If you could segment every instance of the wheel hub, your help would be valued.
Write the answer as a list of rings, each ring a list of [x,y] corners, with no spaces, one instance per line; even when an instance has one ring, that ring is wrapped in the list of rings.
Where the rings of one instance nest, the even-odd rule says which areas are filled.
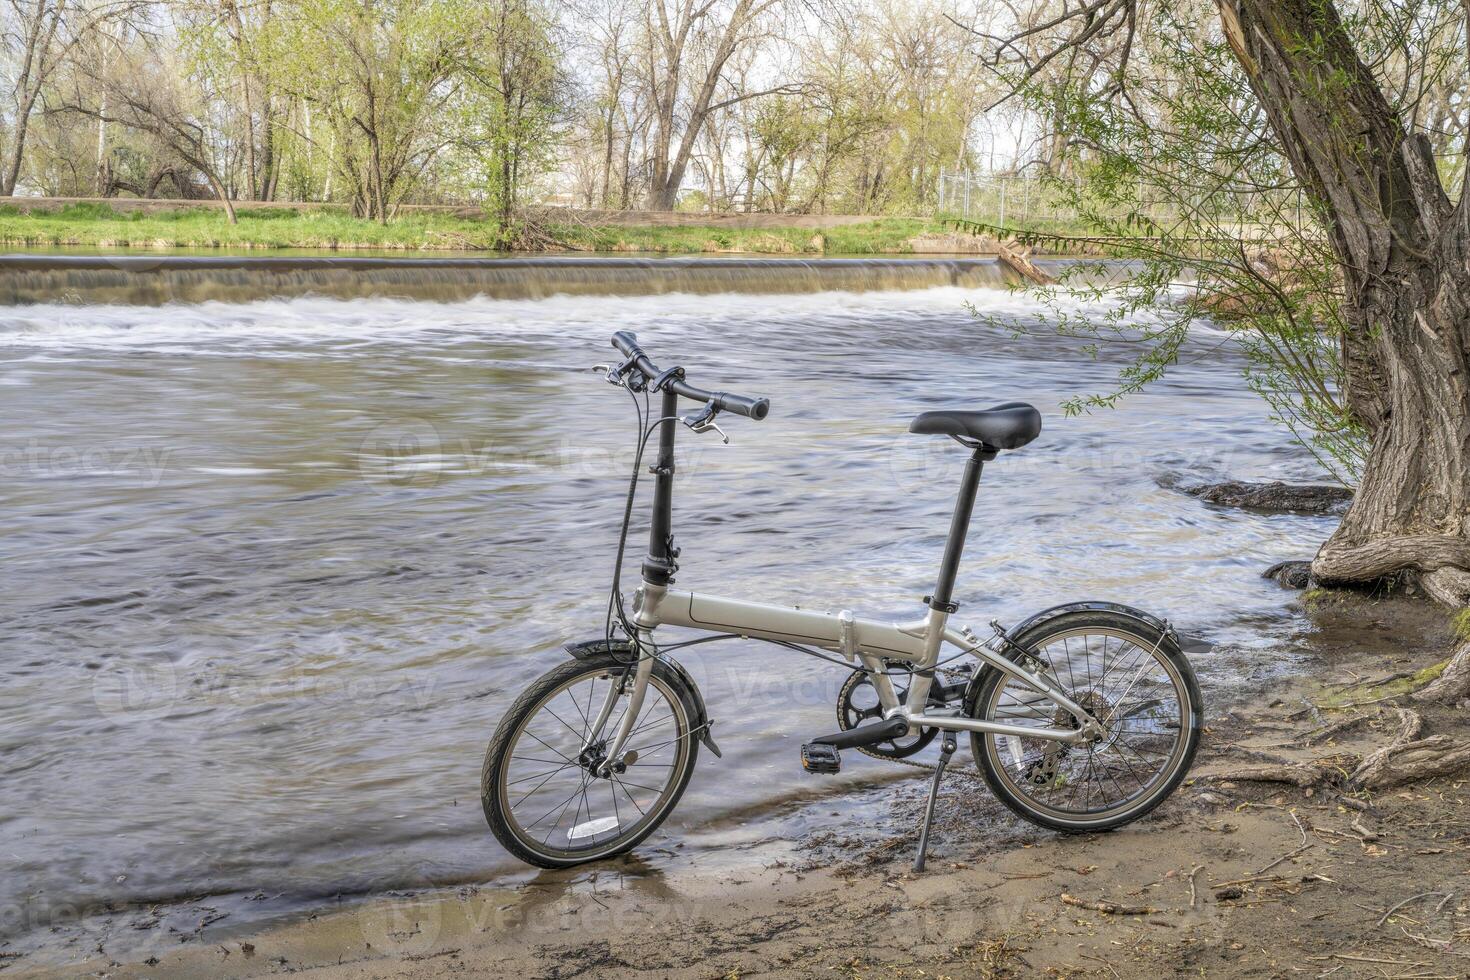
[[[1095,747],[1111,741],[1112,736],[1103,725],[1105,719],[1109,719],[1115,709],[1111,701],[1093,689],[1074,700],[1097,722],[1096,726],[1090,723],[1086,726],[1089,730],[1087,745]],[[1084,728],[1075,718],[1068,715],[1067,720],[1071,728]]]
[[[1042,750],[1041,757],[1027,764],[1022,770],[1021,777],[1025,782],[1038,787],[1048,785],[1057,779],[1060,765],[1070,754],[1072,746],[1064,742],[1049,741]],[[1107,718],[1112,709],[1111,702],[1094,691],[1090,691],[1074,699],[1077,705],[1082,708],[1094,719]],[[1080,730],[1084,728],[1083,722],[1066,710],[1059,707],[1052,718],[1054,726]],[[1107,740],[1108,734],[1104,731],[1090,737],[1086,745],[1090,749]]]
[[[579,766],[595,777],[609,779],[615,774],[619,775],[625,773],[627,768],[627,763],[624,759],[620,759],[608,766],[606,753],[607,739],[602,739],[586,747],[579,755],[577,761]]]

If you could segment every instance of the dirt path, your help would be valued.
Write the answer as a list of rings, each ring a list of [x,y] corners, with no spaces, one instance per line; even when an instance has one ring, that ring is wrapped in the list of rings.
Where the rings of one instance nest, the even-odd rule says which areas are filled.
[[[1003,813],[975,779],[951,779],[929,872],[909,873],[922,779],[872,790],[871,827],[812,832],[798,842],[758,846],[768,866],[752,871],[750,857],[680,859],[655,872],[634,858],[584,871],[542,874],[511,886],[395,896],[248,937],[197,939],[156,952],[147,962],[116,964],[104,953],[81,971],[116,977],[242,977],[299,970],[320,978],[491,976],[542,977],[1149,977],[1208,976],[1455,977],[1470,969],[1470,786],[1444,778],[1367,798],[1279,785],[1211,780],[1212,775],[1251,762],[1361,755],[1392,735],[1396,715],[1379,704],[1354,710],[1365,719],[1334,738],[1326,727],[1346,714],[1312,707],[1334,696],[1333,686],[1306,680],[1271,686],[1267,702],[1214,711],[1193,780],[1150,819],[1113,834],[1063,837],[1034,830]],[[1421,605],[1361,604],[1319,612],[1303,643],[1331,658],[1334,685],[1423,667],[1443,649],[1443,624]],[[1428,730],[1464,736],[1463,710],[1425,714]],[[51,975],[14,959],[6,976]]]

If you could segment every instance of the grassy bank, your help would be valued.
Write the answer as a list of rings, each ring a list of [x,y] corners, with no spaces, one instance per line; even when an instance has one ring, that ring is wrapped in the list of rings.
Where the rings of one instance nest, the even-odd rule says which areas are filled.
[[[387,225],[355,218],[338,210],[260,209],[240,210],[238,224],[229,225],[220,210],[200,207],[152,212],[123,212],[100,204],[77,204],[50,211],[23,211],[13,206],[0,207],[0,243],[9,246],[93,246],[115,248],[264,248],[448,250],[485,250],[497,247],[497,226],[486,220],[420,212],[406,214]],[[885,218],[817,231],[792,227],[748,229],[708,226],[548,225],[522,235],[523,248],[534,250],[570,249],[680,253],[719,252],[768,253],[898,253],[911,251],[913,237],[942,230],[937,223],[920,219]]]
[[[579,226],[553,225],[544,229],[547,236],[576,247],[602,251],[637,251],[679,253],[714,252],[779,253],[900,253],[913,251],[913,238],[945,231],[937,222],[912,218],[882,218],[861,224],[852,224],[815,231],[801,228],[775,228],[741,229],[707,226]]]

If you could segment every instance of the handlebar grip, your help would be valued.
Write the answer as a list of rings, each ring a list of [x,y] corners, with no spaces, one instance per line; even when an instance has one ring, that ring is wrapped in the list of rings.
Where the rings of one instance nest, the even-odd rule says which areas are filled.
[[[768,398],[752,398],[720,392],[714,394],[713,400],[718,408],[759,421],[765,418],[769,411],[770,403]]]
[[[646,356],[639,344],[636,335],[632,331],[617,331],[612,337],[612,343],[625,357]]]

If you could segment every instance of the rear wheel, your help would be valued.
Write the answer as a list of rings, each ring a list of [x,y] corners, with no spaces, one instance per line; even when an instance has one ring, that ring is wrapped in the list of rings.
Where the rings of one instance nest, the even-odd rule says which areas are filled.
[[[677,672],[655,661],[643,705],[635,720],[620,763],[605,773],[607,757],[628,709],[634,668],[604,654],[563,664],[541,677],[512,704],[490,741],[482,773],[482,805],[491,830],[508,851],[531,864],[548,868],[565,867],[622,854],[637,845],[658,827],[681,798],[694,769],[698,750],[692,697]]]
[[[1100,721],[1107,733],[1098,743],[1074,745],[1021,735],[971,734],[972,753],[991,790],[1012,810],[1036,824],[1060,831],[1081,832],[1112,829],[1143,816],[1165,799],[1186,776],[1198,746],[1202,713],[1201,695],[1193,670],[1171,637],[1132,617],[1094,609],[1056,616],[1014,639],[1037,657],[1028,665]],[[972,717],[1018,726],[1044,728],[1078,726],[1070,713],[1009,675],[990,667],[978,677],[966,704]]]

